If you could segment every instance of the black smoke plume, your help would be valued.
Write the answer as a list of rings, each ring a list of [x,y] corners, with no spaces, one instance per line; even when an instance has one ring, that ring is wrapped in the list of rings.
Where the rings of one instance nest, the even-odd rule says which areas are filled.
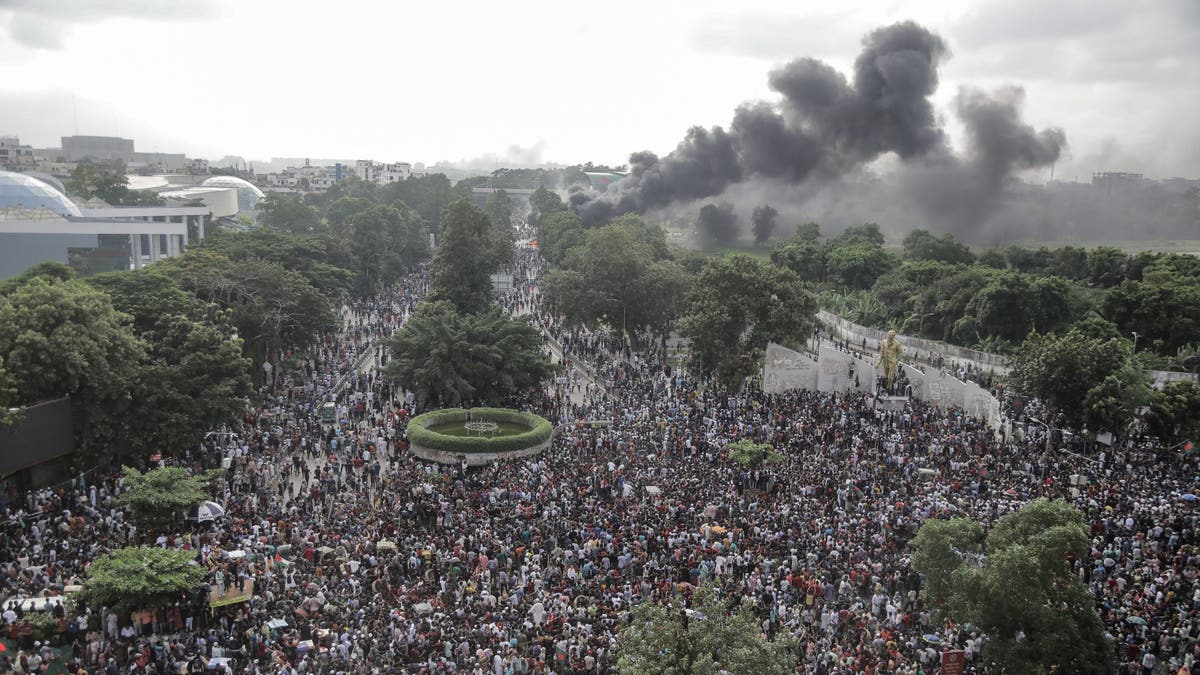
[[[921,167],[912,180],[910,197],[944,225],[961,226],[988,209],[1015,171],[1052,164],[1066,145],[1061,130],[1037,131],[1020,121],[1021,90],[1009,88],[992,97],[971,88],[960,93],[955,110],[967,129],[968,149],[962,158],[952,152],[929,99],[938,86],[938,63],[949,53],[941,37],[910,21],[877,29],[863,39],[863,49],[854,63],[853,81],[827,64],[811,58],[801,58],[769,73],[769,86],[782,97],[777,103],[751,102],[738,107],[728,130],[693,127],[675,150],[661,159],[650,151],[632,154],[630,175],[598,196],[578,191],[570,201],[586,225],[601,224],[622,213],[637,212],[719,195],[733,185],[761,178],[799,185],[807,181],[836,179],[892,152],[905,164]],[[956,195],[942,195],[934,188],[940,181],[964,191]],[[968,196],[976,201],[969,208],[960,202]]]

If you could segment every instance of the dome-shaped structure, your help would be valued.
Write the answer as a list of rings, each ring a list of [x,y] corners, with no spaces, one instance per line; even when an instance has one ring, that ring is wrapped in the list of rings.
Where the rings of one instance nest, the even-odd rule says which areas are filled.
[[[63,194],[41,180],[19,173],[0,171],[0,208],[19,207],[32,210],[41,207],[63,216],[82,217],[80,209]]]
[[[245,213],[254,212],[257,203],[266,196],[258,187],[243,179],[235,176],[213,176],[203,181],[200,186],[209,187],[235,187],[238,191],[238,203],[239,211]]]

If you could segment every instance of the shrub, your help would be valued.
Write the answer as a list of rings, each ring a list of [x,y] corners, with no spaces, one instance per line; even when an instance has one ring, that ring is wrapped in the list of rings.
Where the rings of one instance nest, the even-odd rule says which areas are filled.
[[[412,444],[426,449],[466,454],[473,453],[495,453],[519,451],[540,445],[551,438],[553,431],[551,423],[538,415],[508,409],[490,408],[474,408],[469,410],[461,409],[448,409],[435,411],[416,416],[408,423],[408,439]],[[528,431],[514,435],[498,437],[470,437],[443,435],[430,431],[428,427],[457,422],[467,422],[468,416],[493,421],[520,424],[528,427]]]

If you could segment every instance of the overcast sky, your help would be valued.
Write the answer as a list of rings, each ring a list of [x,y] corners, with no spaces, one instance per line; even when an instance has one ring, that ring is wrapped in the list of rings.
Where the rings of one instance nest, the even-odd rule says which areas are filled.
[[[1056,167],[1056,178],[1085,180],[1096,170],[1141,171],[1155,177],[1200,175],[1200,0],[974,0],[961,1],[723,2],[474,2],[205,0],[0,0],[0,131],[39,147],[54,146],[77,129],[71,102],[76,101],[79,133],[134,138],[139,151],[171,151],[215,159],[227,154],[266,159],[274,156],[360,158],[431,163],[484,157],[503,166],[534,161],[621,163],[636,149],[669,153],[690,125],[727,125],[737,104],[749,99],[771,99],[766,72],[800,55],[821,58],[847,73],[865,32],[907,18],[938,32],[951,47],[935,100],[954,130],[949,104],[961,84],[988,88],[1014,83],[1026,88],[1025,118],[1036,127],[1059,126],[1067,132],[1070,156]]]

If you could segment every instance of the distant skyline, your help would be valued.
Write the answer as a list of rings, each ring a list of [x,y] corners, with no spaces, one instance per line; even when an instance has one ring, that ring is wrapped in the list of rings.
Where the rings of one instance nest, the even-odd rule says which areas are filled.
[[[951,48],[933,101],[953,135],[957,128],[949,107],[960,85],[995,88],[1012,83],[1025,88],[1024,119],[1036,128],[1064,128],[1070,150],[1054,168],[1056,179],[1087,181],[1092,171],[1135,171],[1154,177],[1200,177],[1200,126],[1194,122],[1200,102],[1200,3],[1190,0],[1085,1],[979,0],[964,2],[843,2],[836,5],[696,2],[515,3],[239,2],[232,0],[0,0],[0,134],[15,134],[36,147],[56,146],[65,134],[78,134],[132,137],[139,151],[180,152],[213,160],[234,154],[252,161],[283,157],[345,157],[433,164],[442,161],[499,166],[586,162],[622,164],[634,150],[668,153],[691,125],[728,125],[737,106],[749,100],[774,98],[767,86],[767,71],[794,58],[812,55],[848,74],[863,35],[886,24],[910,18],[939,33]]]

